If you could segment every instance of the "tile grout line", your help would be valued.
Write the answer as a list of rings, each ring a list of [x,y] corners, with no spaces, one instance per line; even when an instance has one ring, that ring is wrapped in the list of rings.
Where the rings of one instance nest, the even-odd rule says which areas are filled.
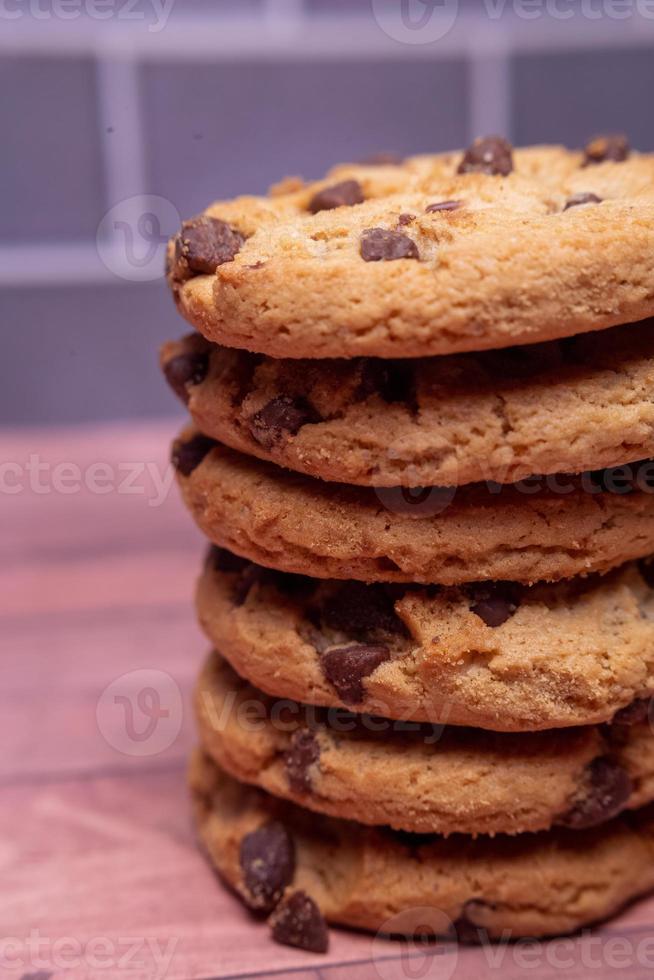
[[[499,44],[491,48],[480,42],[478,35],[472,35],[467,63],[469,87],[468,98],[468,131],[469,141],[487,133],[496,133],[511,139],[512,129],[511,98],[511,49],[509,44]]]
[[[105,172],[106,190],[106,204],[108,208],[129,197],[146,192],[145,150],[140,107],[141,101],[137,58],[129,54],[117,56],[99,49],[96,59],[98,90],[100,135]]]
[[[166,62],[210,57],[214,60],[247,60],[258,56],[276,60],[288,58],[307,60],[322,57],[332,61],[347,58],[386,57],[400,61],[408,57],[403,46],[384,33],[370,16],[353,15],[346,18],[308,14],[302,0],[285,0],[287,13],[277,26],[271,18],[273,0],[265,0],[264,17],[241,17],[235,20],[204,16],[180,17],[170,22],[167,29],[152,33],[146,28],[135,29],[121,22],[66,21],[63,25],[55,21],[37,22],[24,18],[4,22],[0,38],[0,50],[11,53],[46,52],[51,56],[95,55],[102,52],[120,57],[129,52],[136,61],[145,59]],[[591,21],[580,16],[569,20],[541,17],[535,33],[532,22],[508,15],[501,21],[504,32],[511,35],[516,53],[568,50],[599,50],[617,45],[612,20]],[[491,28],[500,26],[498,20],[480,10],[460,14],[457,27],[436,43],[412,46],[411,58],[428,59],[466,55],[470,34],[475,31],[484,45],[494,48],[498,39]],[[654,22],[634,17],[630,22],[624,22],[618,46],[622,48],[636,48],[651,44],[654,33]]]

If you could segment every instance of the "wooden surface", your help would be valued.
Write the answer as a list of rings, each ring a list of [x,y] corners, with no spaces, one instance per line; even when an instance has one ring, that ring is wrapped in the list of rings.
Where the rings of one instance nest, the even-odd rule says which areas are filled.
[[[185,761],[194,738],[188,695],[206,646],[192,618],[191,593],[203,545],[179,503],[166,463],[171,424],[0,432],[0,531],[4,557],[0,567],[0,606],[3,659],[1,698],[0,776],[3,800],[0,816],[1,917],[0,972],[1,977],[198,978],[268,975],[335,980],[508,977],[650,977],[654,969],[653,904],[639,903],[601,931],[553,943],[471,950],[442,947],[427,953],[344,931],[333,931],[330,955],[318,958],[270,943],[266,932],[218,883],[195,847],[184,780]]]

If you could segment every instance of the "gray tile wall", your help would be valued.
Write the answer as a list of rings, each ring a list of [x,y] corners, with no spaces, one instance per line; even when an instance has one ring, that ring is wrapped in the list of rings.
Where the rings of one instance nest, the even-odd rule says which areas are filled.
[[[163,40],[147,38],[135,62],[134,89],[124,87],[110,134],[99,106],[108,104],[102,73],[84,42],[60,46],[53,30],[51,43],[12,45],[0,33],[0,90],[10,97],[0,100],[0,320],[3,346],[0,361],[0,420],[7,422],[66,421],[154,415],[177,410],[157,373],[155,350],[161,340],[184,332],[161,281],[138,285],[115,276],[96,261],[95,233],[118,188],[141,180],[141,191],[168,198],[183,217],[196,212],[213,198],[244,192],[259,192],[286,174],[319,175],[331,163],[385,149],[406,153],[462,145],[470,138],[471,120],[508,118],[507,131],[518,142],[558,140],[577,145],[596,130],[625,129],[644,150],[654,146],[648,103],[654,77],[654,43],[624,44],[626,32],[613,23],[615,44],[595,48],[582,30],[579,48],[524,50],[516,43],[506,60],[506,106],[498,108],[502,84],[487,93],[473,69],[468,35],[431,49],[401,43],[377,55],[378,31],[370,13],[370,0],[305,0],[305,10],[342,27],[344,41],[361,40],[361,56],[335,48],[313,59],[289,43],[284,56],[263,46],[258,56],[236,51],[213,57],[211,46],[197,53],[191,45],[175,53],[176,26],[191,18],[213,18],[249,15],[262,0],[178,1]],[[119,146],[132,125],[142,144],[143,167],[116,179],[105,143]],[[65,249],[78,244],[99,268],[77,276],[76,258]],[[106,56],[121,72],[130,44]],[[62,271],[62,285],[52,286],[49,266]],[[256,20],[245,39],[256,39]],[[37,255],[29,246],[46,246]],[[366,31],[374,48],[366,50]]]
[[[145,285],[105,284],[5,288],[0,295],[0,321],[3,326],[3,348],[0,360],[0,422],[57,423],[182,413],[182,407],[162,381],[157,364],[157,348],[166,339],[182,334],[185,328],[162,284]]]
[[[95,65],[91,58],[30,57],[6,56],[0,60],[0,130],[2,142],[0,157],[0,180],[2,207],[0,238],[3,242],[50,241],[93,238],[104,201],[104,174],[97,127],[97,97]]]
[[[654,150],[654,128],[648,105],[650,92],[654,91],[654,53],[651,48],[621,49],[594,52],[571,50],[563,52],[515,57],[512,64],[512,81],[514,124],[514,137],[517,143],[558,142],[575,146],[597,132],[627,131],[634,145],[643,150]]]
[[[196,213],[211,199],[246,192],[263,193],[272,182],[287,174],[317,177],[338,160],[362,158],[381,149],[406,153],[461,146],[467,135],[466,67],[462,60],[404,61],[258,63],[147,65],[143,70],[142,83],[146,145],[153,148],[148,158],[148,188],[174,202],[182,214]]]

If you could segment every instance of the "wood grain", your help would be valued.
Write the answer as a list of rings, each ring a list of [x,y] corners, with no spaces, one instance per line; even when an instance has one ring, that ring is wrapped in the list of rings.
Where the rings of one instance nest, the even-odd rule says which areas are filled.
[[[536,946],[527,969],[512,946],[482,950],[441,947],[424,959],[420,949],[407,953],[398,943],[373,944],[371,937],[333,930],[330,954],[322,959],[270,943],[266,931],[219,884],[197,850],[190,824],[184,777],[185,760],[194,738],[188,695],[206,646],[191,614],[192,585],[204,547],[172,488],[162,493],[172,423],[0,432],[0,621],[4,683],[0,687],[0,858],[3,910],[0,938],[0,976],[16,977],[37,974],[71,978],[190,978],[265,976],[303,980],[401,980],[405,978],[560,977],[564,957],[566,977],[613,977],[619,963],[621,977],[649,976],[654,963],[653,929],[654,903],[639,903],[606,928],[583,937]],[[158,699],[155,712],[169,713],[146,738],[152,702],[139,715],[137,696],[145,683]],[[78,468],[79,489],[63,492],[52,471],[63,463]],[[106,465],[115,477],[108,493],[88,486],[90,467]],[[156,480],[143,469],[132,490],[124,488],[125,469],[148,464]],[[32,457],[48,467],[38,485],[31,485],[27,465]],[[131,728],[127,719],[128,702],[134,710]]]

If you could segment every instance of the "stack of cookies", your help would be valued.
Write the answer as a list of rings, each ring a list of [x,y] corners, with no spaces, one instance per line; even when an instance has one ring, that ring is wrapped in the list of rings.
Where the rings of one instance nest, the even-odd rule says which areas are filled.
[[[425,932],[475,939],[555,935],[604,918],[654,885],[654,737],[648,715],[654,679],[654,474],[654,310],[654,157],[632,152],[623,137],[596,138],[580,153],[551,146],[515,150],[498,136],[475,141],[465,152],[339,166],[315,184],[289,179],[264,196],[217,203],[184,225],[169,248],[168,281],[180,312],[198,331],[163,347],[162,370],[193,418],[174,444],[173,457],[184,501],[212,545],[196,593],[199,618],[213,648],[199,681],[196,700],[201,746],[191,766],[198,831],[213,864],[250,907],[268,917],[276,940],[320,952],[327,947],[327,922],[389,933]]]

